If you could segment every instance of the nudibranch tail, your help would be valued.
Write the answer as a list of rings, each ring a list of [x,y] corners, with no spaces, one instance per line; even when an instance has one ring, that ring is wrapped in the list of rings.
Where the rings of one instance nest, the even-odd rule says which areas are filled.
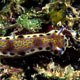
[[[64,47],[65,49],[67,45],[67,38],[63,35],[61,33],[62,30],[61,30],[58,32],[57,30],[53,30],[47,33],[32,34],[28,35],[23,35],[15,36],[15,39],[10,36],[5,37],[1,37],[0,40],[0,55],[3,56],[15,57],[16,56],[24,56],[33,54],[37,52],[44,51],[48,51],[53,52],[51,51],[55,52],[56,50],[62,53],[63,53],[64,49],[65,51]]]

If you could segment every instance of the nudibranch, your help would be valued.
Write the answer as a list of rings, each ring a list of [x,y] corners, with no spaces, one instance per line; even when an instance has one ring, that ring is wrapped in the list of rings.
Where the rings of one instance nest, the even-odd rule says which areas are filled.
[[[61,30],[57,31],[58,30],[53,30],[47,33],[32,34],[26,35],[18,35],[14,37],[16,38],[14,38],[11,36],[4,37],[0,37],[0,56],[1,56],[5,57],[3,56],[11,57],[20,56],[24,56],[33,54],[37,52],[45,51],[49,51],[55,54],[55,51],[57,51],[61,53],[63,53],[66,48],[67,44],[68,46],[68,41],[66,37],[61,32]]]

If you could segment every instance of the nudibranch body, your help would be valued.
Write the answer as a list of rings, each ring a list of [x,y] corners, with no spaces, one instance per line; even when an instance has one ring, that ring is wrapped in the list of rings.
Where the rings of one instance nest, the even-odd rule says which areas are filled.
[[[64,52],[64,50],[68,44],[67,45],[68,41],[65,36],[61,33],[58,32],[60,31],[51,30],[53,31],[51,31],[47,33],[32,34],[28,35],[23,35],[15,36],[15,38],[14,38],[11,36],[4,37],[0,37],[0,56],[10,56],[8,57],[23,56],[30,55],[37,52],[44,51],[48,51],[53,52],[58,51],[62,53]]]

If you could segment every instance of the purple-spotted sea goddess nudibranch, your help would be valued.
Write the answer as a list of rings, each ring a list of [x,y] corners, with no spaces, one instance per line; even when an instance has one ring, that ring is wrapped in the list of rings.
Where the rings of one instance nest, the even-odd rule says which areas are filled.
[[[24,56],[33,54],[37,52],[44,51],[49,51],[55,54],[55,51],[57,51],[61,53],[63,53],[66,48],[67,44],[68,46],[68,41],[66,37],[61,33],[60,32],[60,31],[53,30],[47,33],[32,34],[28,35],[23,35],[15,36],[15,38],[14,38],[11,36],[4,37],[0,37],[0,56],[7,56],[11,57],[20,56]]]

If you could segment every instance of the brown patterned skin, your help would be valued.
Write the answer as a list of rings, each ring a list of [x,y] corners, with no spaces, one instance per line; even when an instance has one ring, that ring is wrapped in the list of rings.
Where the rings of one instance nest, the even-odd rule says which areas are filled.
[[[44,34],[46,33],[36,34],[26,35],[20,36],[16,36],[16,38],[15,39],[11,38],[10,39],[8,35],[8,39],[3,39],[3,36],[2,39],[0,41],[0,55],[5,56],[3,55],[8,56],[19,56],[24,53],[24,55],[27,55],[32,54],[36,52],[43,51],[48,51],[46,50],[52,51],[50,50],[54,51],[59,49],[56,48],[60,48],[60,49],[64,48],[67,43],[64,36],[62,35],[57,35],[57,33],[55,32],[51,33],[48,33]]]

